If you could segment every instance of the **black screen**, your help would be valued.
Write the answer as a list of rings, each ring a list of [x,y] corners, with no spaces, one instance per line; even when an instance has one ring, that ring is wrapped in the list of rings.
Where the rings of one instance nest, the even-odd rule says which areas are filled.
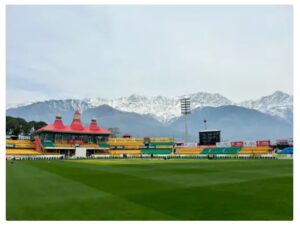
[[[199,132],[199,144],[202,145],[214,145],[218,142],[220,142],[220,131],[202,131],[204,132]]]

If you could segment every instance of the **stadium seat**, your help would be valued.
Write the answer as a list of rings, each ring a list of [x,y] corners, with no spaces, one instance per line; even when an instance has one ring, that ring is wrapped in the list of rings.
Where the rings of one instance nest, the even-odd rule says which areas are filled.
[[[33,149],[34,147],[34,143],[32,141],[28,140],[6,140],[6,146],[9,147],[18,148],[23,149],[21,148],[28,149]]]
[[[64,140],[60,141],[62,140],[57,140],[54,145],[56,147],[72,147],[72,145],[67,142],[69,141]]]
[[[44,153],[36,151],[32,149],[6,149],[6,155],[39,155],[44,154]]]
[[[293,154],[293,147],[286,147],[288,148],[284,148],[283,150],[278,151],[278,154]]]
[[[263,147],[243,147],[239,153],[240,154],[251,154],[255,155],[262,154],[269,154],[272,150],[272,148],[267,146]]]
[[[176,149],[176,154],[192,155],[195,155],[200,154],[203,149],[202,148],[194,147],[186,147],[184,148],[176,148],[175,151]]]
[[[202,152],[200,153],[203,154],[236,154],[243,148],[239,147],[217,147],[213,148],[204,148]]]
[[[98,155],[103,155],[101,154],[105,155],[110,154],[112,153],[108,150],[100,150],[102,151],[97,151],[93,154]]]
[[[110,150],[110,153],[113,155],[129,154],[133,155],[137,155],[141,154],[141,150]]]
[[[150,141],[153,142],[173,142],[174,144],[174,139],[170,138],[150,138]]]
[[[52,141],[48,140],[43,140],[45,141],[42,141],[43,146],[46,147],[55,147],[55,145]]]
[[[102,143],[104,142],[100,143],[99,142],[99,147],[102,148],[109,148],[109,145],[106,143]]]
[[[124,149],[127,150],[127,149],[130,150],[135,150],[136,149],[137,150],[141,148],[141,146],[124,146]]]
[[[99,148],[99,145],[97,144],[91,144],[85,143],[87,144],[83,144],[79,146],[81,147],[94,148]]]
[[[110,146],[143,146],[144,144],[144,143],[143,139],[129,138],[112,138],[108,140],[107,143]]]
[[[143,149],[141,150],[143,154],[170,154],[172,153],[172,149]]]
[[[151,141],[150,146],[173,146],[174,144],[174,142],[169,142],[171,141],[167,142],[155,142]]]

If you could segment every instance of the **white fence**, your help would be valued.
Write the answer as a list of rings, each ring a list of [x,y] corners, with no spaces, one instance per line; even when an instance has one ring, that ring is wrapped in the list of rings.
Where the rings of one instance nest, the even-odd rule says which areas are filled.
[[[8,159],[21,160],[41,160],[58,159],[63,159],[64,157],[64,155],[6,155],[7,160]]]

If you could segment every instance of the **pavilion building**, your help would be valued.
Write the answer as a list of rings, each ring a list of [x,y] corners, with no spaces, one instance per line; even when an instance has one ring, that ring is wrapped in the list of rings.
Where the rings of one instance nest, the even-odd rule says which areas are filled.
[[[35,150],[41,150],[47,152],[66,153],[71,155],[78,147],[82,148],[86,148],[87,152],[93,154],[108,149],[107,142],[111,132],[98,126],[96,119],[92,119],[90,123],[89,127],[84,127],[81,121],[81,116],[79,111],[76,111],[71,125],[65,125],[62,120],[62,116],[57,116],[53,124],[49,124],[37,130],[36,134],[35,145]]]

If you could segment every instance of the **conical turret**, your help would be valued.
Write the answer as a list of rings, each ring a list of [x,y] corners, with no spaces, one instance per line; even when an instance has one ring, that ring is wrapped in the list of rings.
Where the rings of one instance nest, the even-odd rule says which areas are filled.
[[[64,126],[61,115],[58,114],[58,116],[57,114],[53,125],[54,127],[54,128],[58,129],[62,129],[65,128],[65,124]]]
[[[74,117],[70,127],[72,128],[70,129],[77,130],[84,130],[84,128],[81,122],[81,115],[79,111],[78,110],[74,113]]]

